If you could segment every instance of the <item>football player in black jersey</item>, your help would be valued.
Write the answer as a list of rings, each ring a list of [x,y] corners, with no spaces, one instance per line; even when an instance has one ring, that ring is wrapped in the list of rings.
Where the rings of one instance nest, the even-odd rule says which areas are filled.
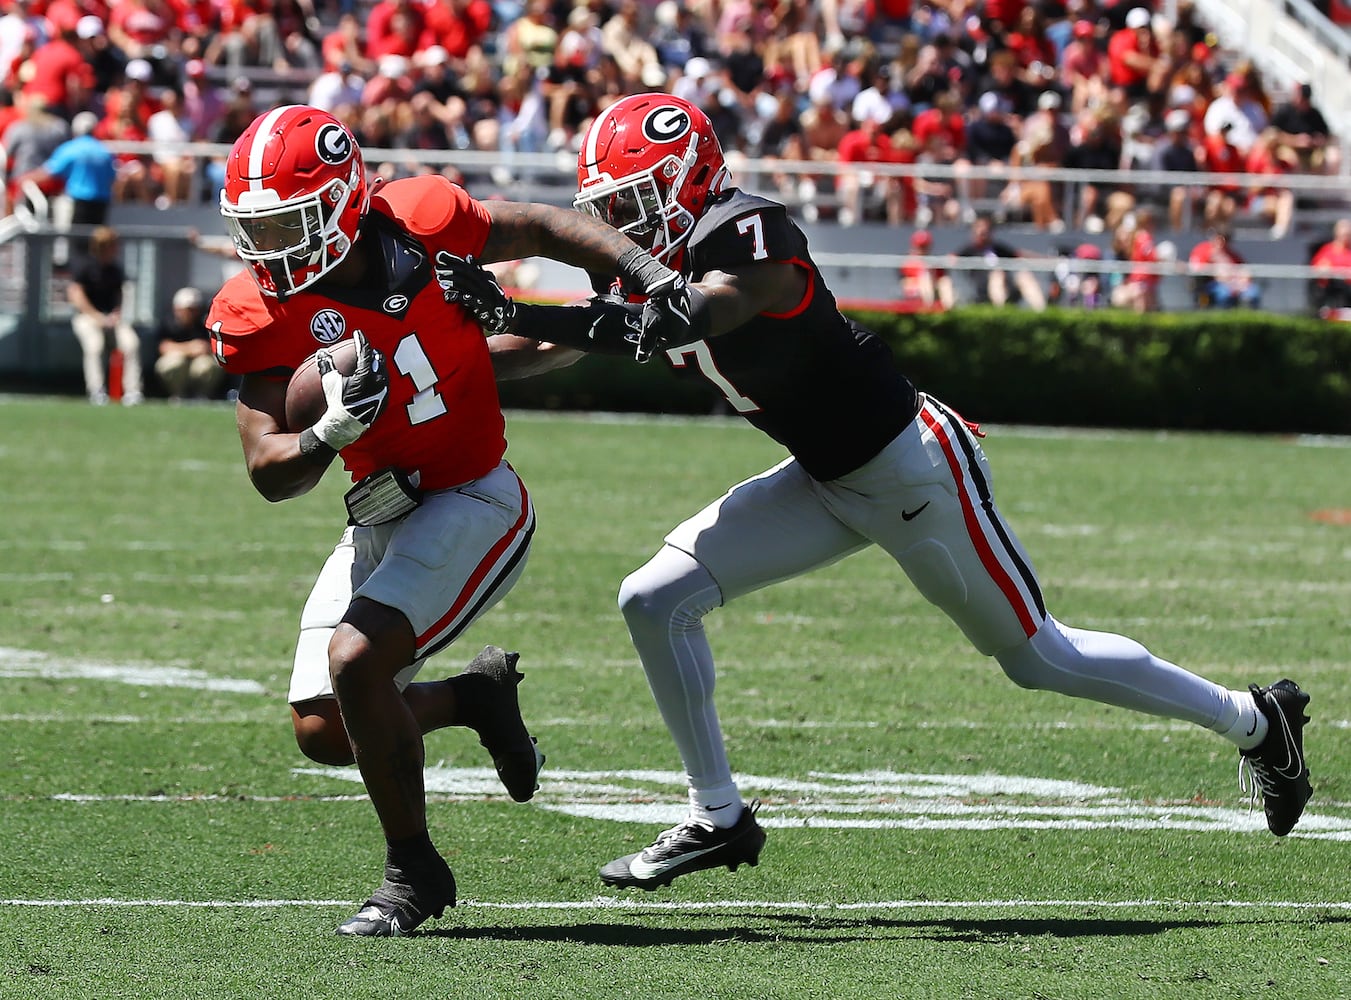
[[[788,449],[788,459],[737,486],[670,532],[660,550],[622,583],[618,601],[662,715],[679,751],[690,781],[688,817],[642,851],[609,862],[599,873],[606,884],[654,889],[694,870],[757,863],[765,838],[753,804],[743,804],[728,762],[713,699],[714,663],[702,624],[703,615],[741,595],[838,560],[872,544],[885,548],[926,598],[947,613],[979,652],[994,657],[1014,683],[1194,723],[1234,742],[1263,796],[1267,824],[1280,837],[1295,825],[1311,792],[1301,741],[1308,695],[1290,680],[1230,691],[1155,656],[1131,638],[1065,626],[1049,614],[1031,561],[997,508],[978,428],[904,378],[879,337],[842,316],[786,207],[731,187],[719,145],[707,117],[691,104],[662,93],[624,98],[600,113],[583,138],[576,205],[617,227],[687,280],[643,305],[607,293],[580,307],[514,304],[475,264],[446,257],[438,267],[444,291],[482,318],[501,379],[566,365],[588,350],[660,357],[679,376],[705,378],[724,395],[733,409]]]

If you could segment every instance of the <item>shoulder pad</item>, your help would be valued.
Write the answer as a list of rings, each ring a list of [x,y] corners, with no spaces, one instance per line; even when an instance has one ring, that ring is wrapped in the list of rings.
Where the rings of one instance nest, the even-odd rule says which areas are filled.
[[[390,218],[410,234],[424,240],[431,249],[447,249],[460,255],[480,253],[491,223],[485,209],[462,188],[440,175],[426,175],[391,182],[380,187],[372,197],[371,209]]]
[[[786,206],[776,202],[734,190],[729,195],[716,199],[697,223],[688,244],[690,274],[696,277],[716,268],[737,266],[764,261],[790,261],[805,258],[807,251],[807,238],[789,216]]]

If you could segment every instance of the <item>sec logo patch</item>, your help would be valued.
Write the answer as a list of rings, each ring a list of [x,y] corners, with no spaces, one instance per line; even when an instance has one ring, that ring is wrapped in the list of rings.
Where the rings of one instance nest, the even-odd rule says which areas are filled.
[[[312,318],[310,328],[314,339],[322,344],[330,344],[339,340],[345,332],[345,319],[341,313],[331,308],[325,308],[316,313]]]

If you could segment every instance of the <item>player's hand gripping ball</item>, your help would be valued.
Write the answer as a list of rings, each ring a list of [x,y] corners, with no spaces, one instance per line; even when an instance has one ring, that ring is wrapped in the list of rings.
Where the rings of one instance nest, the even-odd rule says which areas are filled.
[[[315,438],[339,452],[363,435],[384,410],[389,395],[389,376],[383,353],[371,345],[359,329],[350,340],[319,350],[295,372],[288,386],[286,406],[287,428],[298,433],[312,427]]]
[[[286,401],[286,420],[288,429],[295,433],[315,425],[328,409],[318,365],[318,351],[302,362],[292,375],[287,388]],[[335,369],[344,376],[350,376],[356,368],[356,344],[350,339],[322,349],[328,351]]]

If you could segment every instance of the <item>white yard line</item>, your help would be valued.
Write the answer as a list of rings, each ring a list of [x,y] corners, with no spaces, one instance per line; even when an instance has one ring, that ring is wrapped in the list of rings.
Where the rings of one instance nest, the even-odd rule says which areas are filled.
[[[1351,911],[1351,901],[1231,900],[1189,900],[1165,899],[1106,900],[1082,899],[897,900],[823,903],[819,902],[758,900],[668,901],[598,897],[588,900],[545,900],[506,902],[459,900],[457,908],[491,910],[621,911],[630,910],[681,912],[819,912],[1050,909],[1083,909],[1201,911],[1219,908],[1250,911],[1274,910],[1281,911]],[[246,909],[351,907],[354,900],[315,899],[213,900],[122,899],[103,897],[79,899],[0,899],[0,906],[40,908],[157,908]]]

